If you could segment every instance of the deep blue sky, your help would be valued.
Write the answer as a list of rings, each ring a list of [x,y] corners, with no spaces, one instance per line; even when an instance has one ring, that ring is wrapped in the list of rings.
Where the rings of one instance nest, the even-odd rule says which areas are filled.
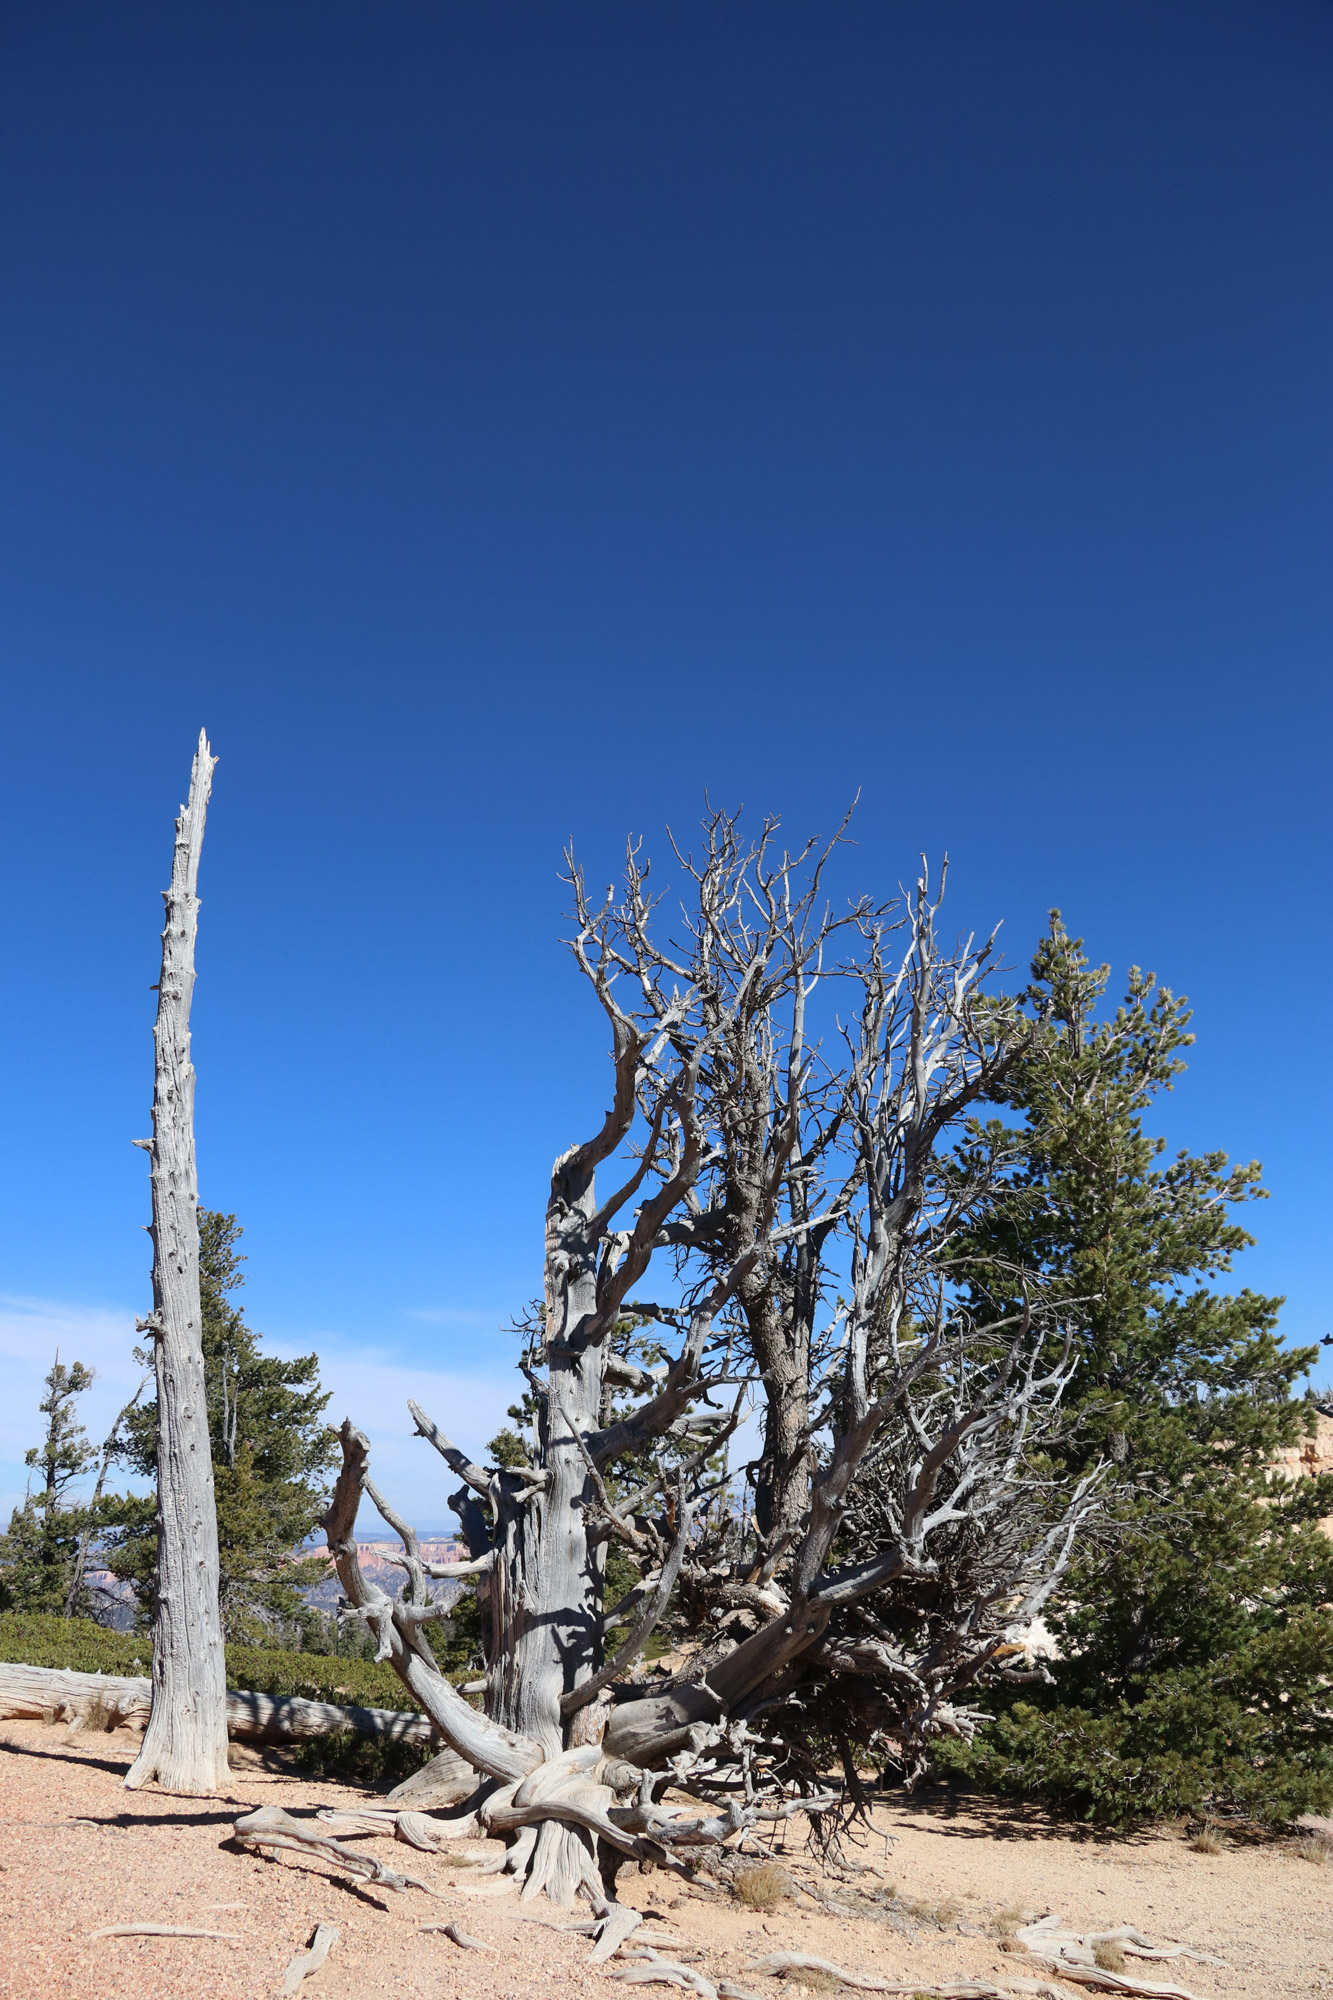
[[[704,797],[782,813],[794,834],[827,827],[862,789],[849,882],[881,889],[947,846],[959,923],[1005,926],[1020,961],[1054,902],[1102,958],[1147,963],[1195,1001],[1199,1046],[1165,1121],[1172,1142],[1263,1158],[1272,1190],[1243,1278],[1287,1295],[1292,1336],[1324,1333],[1330,1169],[1327,1033],[1333,352],[1333,14],[1325,4],[889,4],[549,4],[55,5],[0,14],[0,638],[5,672],[1,1278],[18,1401],[57,1325],[115,1378],[128,1315],[147,1304],[145,1133],[161,890],[194,735],[206,723],[221,759],[205,853],[196,1036],[202,1195],[246,1221],[252,1318],[285,1344],[320,1345],[343,1396],[442,1372],[460,1430],[485,1423],[508,1348],[491,1329],[535,1288],[545,1169],[603,1107],[600,1026],[557,946],[565,838],[608,880],[626,831],[690,826]]]

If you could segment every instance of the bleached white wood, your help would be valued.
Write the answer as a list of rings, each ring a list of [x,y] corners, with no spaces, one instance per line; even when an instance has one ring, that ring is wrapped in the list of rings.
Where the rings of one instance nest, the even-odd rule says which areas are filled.
[[[339,1940],[340,1934],[338,1927],[322,1923],[317,1926],[307,1951],[293,1958],[287,1966],[280,1991],[282,1995],[289,1996],[298,1990],[304,1979],[319,1971],[333,1946]]]
[[[166,891],[155,1043],[153,1139],[143,1143],[151,1161],[153,1312],[139,1327],[153,1336],[157,1379],[157,1567],[151,1714],[140,1753],[124,1782],[131,1790],[155,1780],[168,1790],[195,1795],[220,1791],[228,1781],[225,1665],[218,1597],[218,1546],[203,1356],[199,1279],[198,1195],[193,1122],[195,1073],[190,1058],[190,1022],[198,909],[196,883],[214,760],[202,730],[192,768],[188,800],[177,819],[170,889]]]
[[[0,1719],[67,1720],[76,1725],[99,1715],[103,1726],[147,1727],[153,1686],[148,1678],[112,1676],[0,1662]],[[428,1718],[420,1713],[324,1703],[297,1697],[275,1697],[255,1691],[227,1690],[226,1719],[230,1738],[274,1744],[348,1732],[388,1741],[428,1744],[437,1738]]]
[[[86,1934],[90,1940],[112,1937],[134,1937],[141,1936],[210,1939],[237,1942],[241,1941],[241,1934],[217,1930],[143,1922],[133,1922],[102,1927]]]

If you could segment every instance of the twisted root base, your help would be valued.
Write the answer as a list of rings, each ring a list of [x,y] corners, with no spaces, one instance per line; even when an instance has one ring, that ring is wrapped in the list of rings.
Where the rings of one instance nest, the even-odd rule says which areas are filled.
[[[519,1900],[528,1901],[544,1892],[550,1902],[562,1908],[572,1908],[581,1892],[596,1906],[606,1900],[606,1891],[596,1858],[592,1836],[584,1830],[552,1819],[522,1829],[506,1854],[502,1872],[524,1878]]]

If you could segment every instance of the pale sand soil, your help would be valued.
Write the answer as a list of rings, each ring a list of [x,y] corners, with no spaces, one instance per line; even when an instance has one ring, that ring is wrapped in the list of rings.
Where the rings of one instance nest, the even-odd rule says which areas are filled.
[[[183,1994],[242,2000],[276,1994],[287,1961],[306,1945],[316,1921],[335,1922],[342,1936],[323,1970],[301,1990],[308,2000],[373,2000],[388,1994],[444,2000],[545,2000],[566,1990],[597,2000],[626,2000],[627,1988],[586,1967],[587,1943],[547,1927],[570,1919],[542,1902],[525,1908],[446,1860],[376,1842],[374,1852],[446,1891],[447,1901],[358,1888],[298,1860],[260,1860],[225,1845],[234,1817],[263,1803],[294,1811],[364,1802],[364,1793],[263,1767],[255,1758],[235,1771],[226,1800],[191,1800],[122,1790],[135,1741],[124,1733],[86,1737],[33,1722],[0,1725],[0,1995],[6,2000],[159,2000]],[[699,1968],[779,2000],[792,1988],[743,1969],[763,1951],[800,1950],[890,1978],[941,1979],[973,1973],[999,1983],[1044,1969],[998,1950],[992,1927],[1001,1909],[1056,1910],[1079,1930],[1133,1923],[1158,1940],[1187,1941],[1227,1959],[1228,1966],[1135,1967],[1149,1977],[1170,1973],[1201,2000],[1296,2000],[1333,1990],[1333,1869],[1298,1860],[1287,1842],[1237,1846],[1214,1858],[1192,1853],[1176,1831],[1111,1842],[1082,1837],[1032,1814],[978,1813],[928,1802],[878,1815],[897,1845],[862,1853],[875,1872],[854,1878],[863,1893],[893,1883],[900,1897],[959,1904],[958,1922],[986,1935],[923,1926],[911,1940],[873,1917],[798,1911],[789,1903],[761,1918],[716,1892],[684,1890],[666,1874],[621,1871],[621,1899],[662,1912],[666,1926],[700,1952]],[[97,1926],[136,1919],[235,1930],[240,1943],[170,1939],[88,1940]],[[497,1948],[494,1956],[463,1952],[441,1935],[420,1935],[418,1924],[452,1919]],[[861,1900],[847,1883],[825,1884],[833,1898]]]

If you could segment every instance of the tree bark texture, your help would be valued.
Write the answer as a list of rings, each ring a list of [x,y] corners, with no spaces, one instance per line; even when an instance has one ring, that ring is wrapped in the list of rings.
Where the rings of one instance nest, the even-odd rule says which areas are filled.
[[[218,1599],[219,1559],[202,1341],[199,1269],[198,1199],[193,1120],[195,1074],[190,1058],[190,1021],[198,908],[196,882],[214,761],[202,731],[192,769],[188,802],[177,819],[171,885],[167,892],[156,1027],[153,1139],[143,1143],[151,1160],[153,1313],[140,1327],[154,1339],[158,1403],[157,1474],[157,1562],[151,1716],[139,1757],[124,1781],[133,1790],[155,1779],[171,1792],[208,1795],[227,1783],[225,1661]]]
[[[603,1343],[581,1344],[575,1337],[597,1310],[597,1248],[587,1228],[595,1210],[595,1169],[580,1150],[555,1165],[546,1230],[547,1398],[541,1421],[543,1489],[524,1502],[510,1493],[527,1485],[520,1471],[502,1479],[490,1595],[493,1635],[486,1705],[492,1718],[540,1745],[548,1761],[585,1741],[591,1710],[563,1719],[561,1699],[602,1665],[602,1546],[589,1544],[588,1519],[596,1498],[584,1442],[601,1423],[606,1349]],[[555,1903],[567,1907],[583,1881],[596,1885],[595,1841],[585,1829],[551,1820],[539,1829],[529,1880],[531,1894],[544,1887]]]

